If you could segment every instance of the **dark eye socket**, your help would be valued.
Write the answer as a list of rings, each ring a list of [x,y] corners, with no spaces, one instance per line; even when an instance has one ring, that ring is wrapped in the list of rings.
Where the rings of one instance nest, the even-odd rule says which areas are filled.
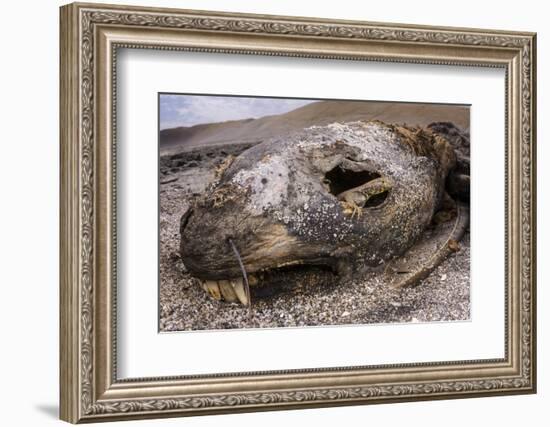
[[[325,174],[324,181],[328,185],[330,193],[336,196],[347,190],[361,186],[368,182],[381,177],[381,175],[377,173],[365,170],[359,171],[354,171],[343,167],[339,165],[334,168]]]
[[[389,194],[389,192],[390,191],[386,190],[378,194],[371,196],[366,202],[364,206],[364,208],[372,208],[381,206],[385,201]]]

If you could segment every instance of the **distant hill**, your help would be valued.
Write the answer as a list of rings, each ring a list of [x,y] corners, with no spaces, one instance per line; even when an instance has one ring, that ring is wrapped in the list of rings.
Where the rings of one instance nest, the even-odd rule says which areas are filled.
[[[203,124],[187,127],[180,127],[167,129],[160,131],[160,148],[163,153],[167,153],[191,149],[205,145],[219,145],[258,142],[271,137],[294,132],[313,125],[325,125],[335,122],[340,122],[377,119],[389,123],[393,123],[424,126],[436,121],[450,121],[464,129],[469,129],[470,118],[469,107],[453,105],[383,102],[354,101],[318,101],[283,114],[267,116],[256,119],[250,119]]]

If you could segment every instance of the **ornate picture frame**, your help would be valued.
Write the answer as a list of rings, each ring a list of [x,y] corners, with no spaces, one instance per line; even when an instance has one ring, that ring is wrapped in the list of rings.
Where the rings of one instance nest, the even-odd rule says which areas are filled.
[[[60,418],[71,423],[285,409],[529,393],[536,392],[536,127],[536,34],[530,33],[314,19],[76,3],[61,7],[60,122],[61,147],[60,290]],[[502,68],[505,72],[506,137],[505,194],[505,327],[504,358],[373,366],[341,366],[332,368],[128,379],[117,379],[116,288],[117,245],[116,224],[116,61],[119,48],[313,58]]]

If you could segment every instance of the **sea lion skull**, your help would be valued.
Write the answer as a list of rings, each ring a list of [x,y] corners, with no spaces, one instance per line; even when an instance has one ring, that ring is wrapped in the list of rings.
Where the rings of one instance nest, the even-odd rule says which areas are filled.
[[[446,180],[456,164],[456,154],[450,142],[439,133],[432,130],[389,125],[378,121],[370,121],[310,127],[298,133],[265,141],[245,151],[221,168],[218,181],[198,199],[194,205],[183,214],[181,221],[181,259],[191,275],[200,279],[213,298],[250,303],[250,296],[243,284],[241,262],[252,287],[261,285],[262,274],[267,271],[283,271],[290,266],[315,266],[343,275],[365,268],[374,268],[405,252],[428,226],[444,195]]]

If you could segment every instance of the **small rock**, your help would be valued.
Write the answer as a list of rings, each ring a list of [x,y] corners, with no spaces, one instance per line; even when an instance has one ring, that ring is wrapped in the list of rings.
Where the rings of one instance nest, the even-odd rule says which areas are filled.
[[[451,239],[450,241],[449,239],[448,245],[449,249],[450,249],[455,252],[458,252],[456,251],[460,250],[460,244],[455,240]]]
[[[348,317],[350,314],[350,312],[346,311],[344,311],[341,316],[344,317]]]
[[[441,280],[444,281],[447,279],[447,274],[442,274],[441,276]]]

